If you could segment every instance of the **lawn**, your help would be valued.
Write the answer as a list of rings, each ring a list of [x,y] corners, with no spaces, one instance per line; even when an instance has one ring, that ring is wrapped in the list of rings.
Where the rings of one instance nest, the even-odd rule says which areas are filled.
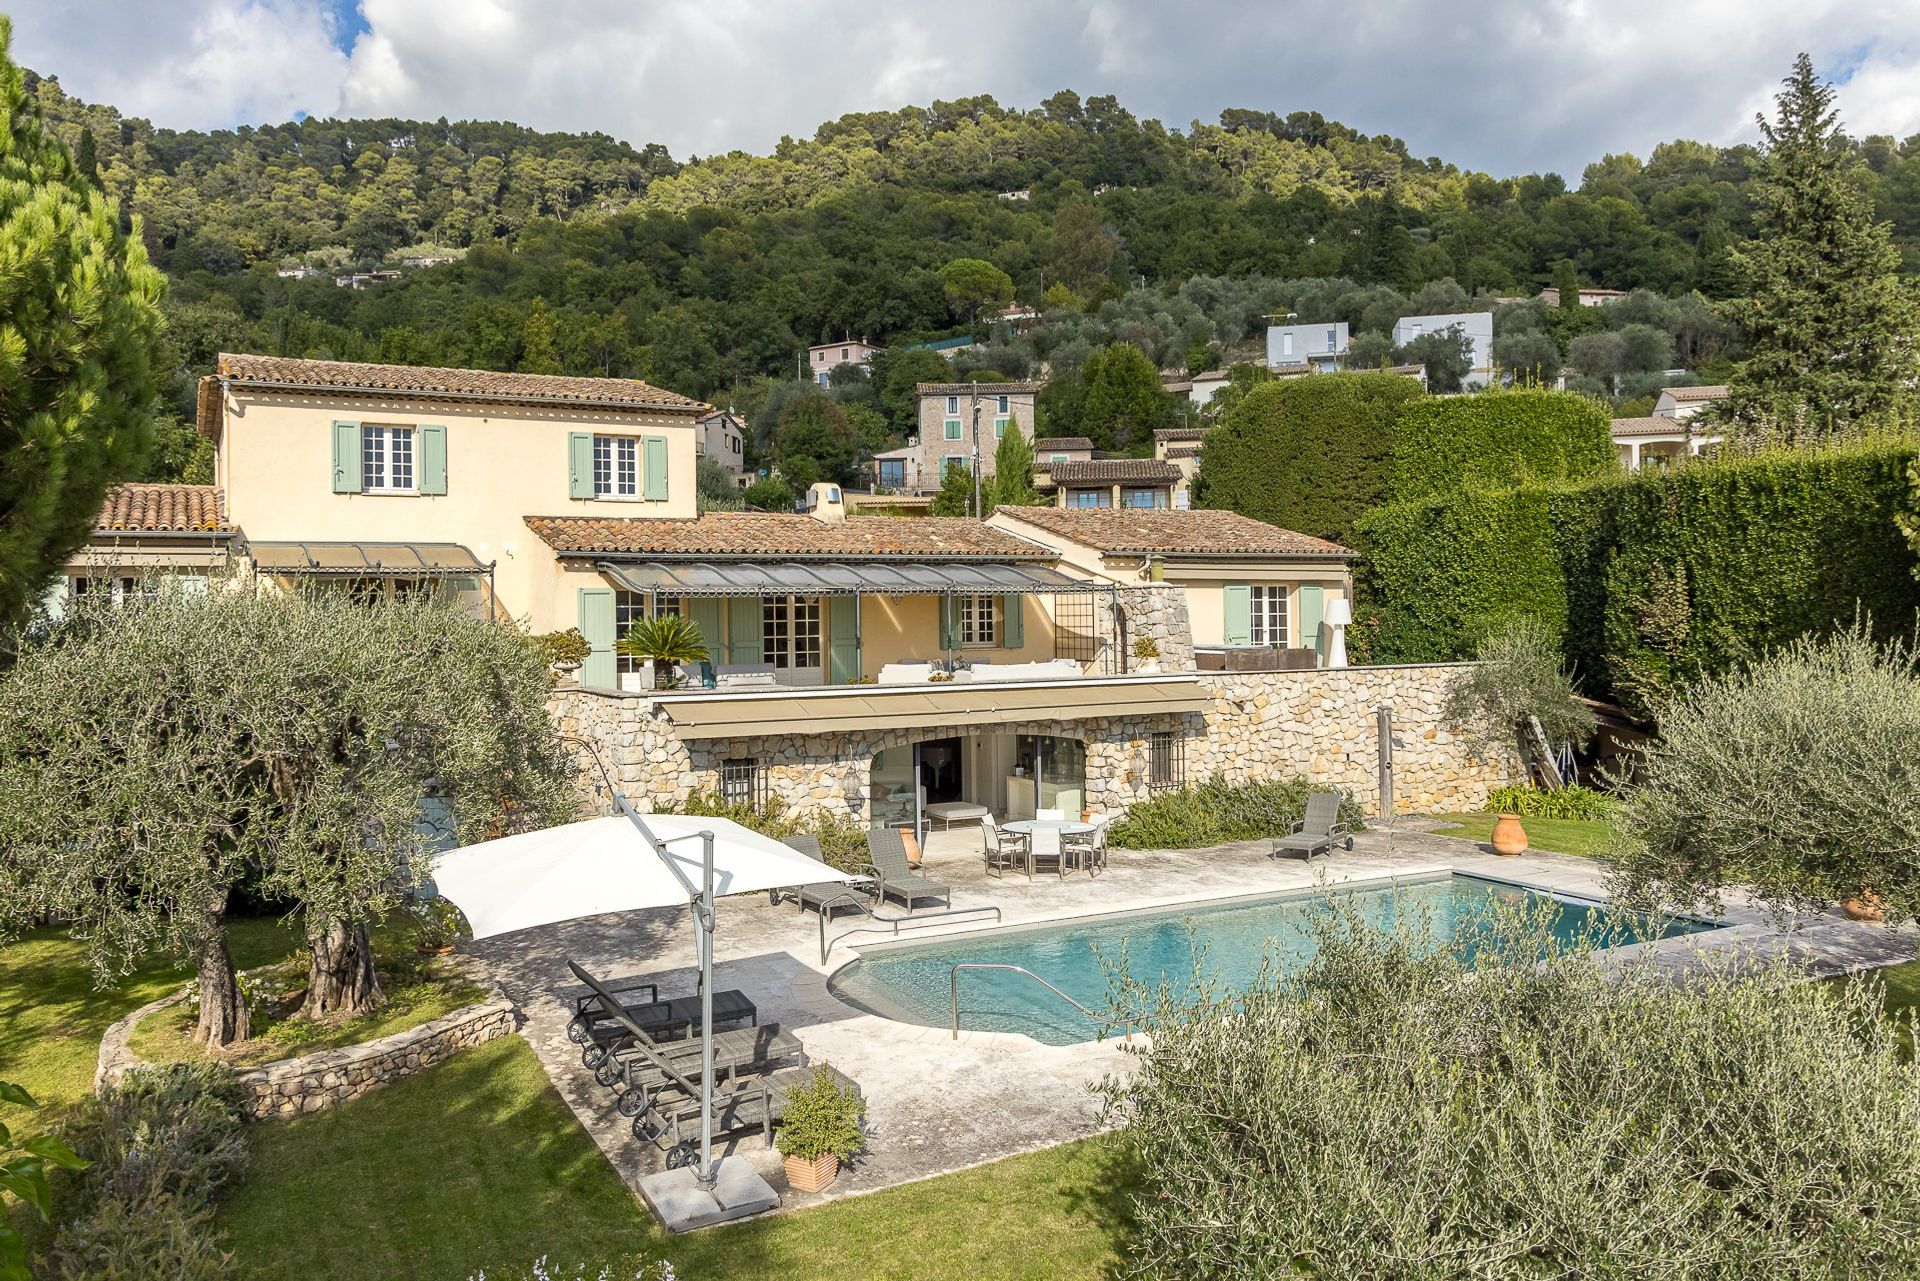
[[[63,930],[37,930],[0,949],[0,1077],[23,1085],[45,1107],[56,1108],[74,1102],[91,1089],[101,1036],[109,1025],[134,1008],[180,989],[191,979],[191,971],[158,957],[110,987],[98,990],[86,962],[84,946],[67,938]],[[246,969],[285,958],[303,943],[296,929],[278,919],[236,918],[228,921],[229,939],[237,965]],[[7,1109],[0,1109],[0,1121],[12,1121]]]
[[[1609,835],[1608,824],[1599,821],[1539,818],[1522,818],[1531,848],[1573,855],[1591,856],[1600,853]],[[1463,838],[1479,842],[1487,842],[1498,816],[1489,814],[1446,814],[1438,816],[1453,825],[1434,829],[1436,834]]]
[[[433,1070],[314,1117],[262,1124],[250,1132],[255,1154],[244,1183],[220,1213],[228,1244],[249,1277],[305,1281],[410,1276],[458,1281],[484,1268],[492,1278],[546,1254],[563,1264],[615,1265],[650,1258],[669,1258],[684,1278],[1049,1278],[1098,1277],[1117,1263],[1121,1225],[1118,1160],[1108,1142],[1090,1140],[754,1223],[671,1238],[661,1232],[551,1089],[531,1049],[510,1036],[457,1056]]]

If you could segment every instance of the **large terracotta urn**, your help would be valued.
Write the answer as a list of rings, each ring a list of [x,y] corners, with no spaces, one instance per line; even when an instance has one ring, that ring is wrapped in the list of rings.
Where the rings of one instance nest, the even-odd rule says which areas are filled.
[[[1844,913],[1851,920],[1863,922],[1880,923],[1886,920],[1886,901],[1871,889],[1862,888],[1854,895],[1844,900],[1841,905]]]
[[[1491,847],[1496,854],[1504,856],[1517,856],[1528,849],[1528,838],[1518,815],[1513,813],[1502,813],[1498,817],[1491,834]]]

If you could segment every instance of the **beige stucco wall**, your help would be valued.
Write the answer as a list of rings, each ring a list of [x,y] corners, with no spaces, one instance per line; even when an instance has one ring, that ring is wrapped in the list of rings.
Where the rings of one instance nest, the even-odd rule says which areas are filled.
[[[1327,601],[1348,597],[1350,590],[1349,575],[1337,564],[1316,565],[1302,564],[1283,568],[1251,569],[1247,572],[1223,571],[1221,577],[1194,577],[1169,570],[1166,580],[1184,587],[1195,646],[1219,646],[1225,643],[1224,629],[1225,613],[1223,588],[1229,583],[1256,586],[1285,586],[1288,591],[1289,628],[1297,633],[1300,620],[1298,590],[1304,583],[1324,586]],[[1290,635],[1288,644],[1293,647],[1312,647],[1313,638]]]
[[[539,632],[576,625],[574,581],[599,577],[561,573],[551,549],[523,523],[527,515],[687,518],[695,516],[696,427],[692,415],[623,414],[454,402],[386,401],[376,398],[269,396],[230,390],[215,464],[230,518],[253,541],[327,540],[461,543],[495,568],[495,591],[502,610]],[[447,494],[441,495],[332,493],[332,424],[337,421],[400,425],[443,424],[447,427]],[[668,500],[576,500],[569,497],[568,434],[583,431],[620,435],[659,435],[668,439]]]
[[[872,679],[884,663],[945,657],[945,651],[940,648],[939,603],[935,596],[887,597],[865,597],[860,600],[861,674]],[[997,664],[1048,660],[1054,657],[1054,625],[1046,597],[1033,596],[1023,601],[1023,645],[1017,649],[1004,646],[965,646],[955,651],[958,657],[983,659]],[[852,599],[842,597],[829,600],[828,609],[853,609]]]

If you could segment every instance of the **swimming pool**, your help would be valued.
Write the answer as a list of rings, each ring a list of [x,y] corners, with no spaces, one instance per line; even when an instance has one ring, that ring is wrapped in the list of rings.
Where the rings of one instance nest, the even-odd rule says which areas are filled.
[[[1256,977],[1264,955],[1285,966],[1309,958],[1314,944],[1305,924],[1320,898],[1316,891],[1283,896],[1149,911],[1050,925],[996,929],[959,938],[874,949],[837,971],[828,985],[837,996],[872,1012],[903,1021],[947,1028],[952,1016],[950,977],[956,963],[1018,965],[1046,980],[1090,1010],[1109,1009],[1108,975],[1102,963],[1118,963],[1124,946],[1126,971],[1148,984],[1164,979],[1177,990],[1195,979],[1194,943],[1205,946],[1204,973],[1230,988],[1244,987]],[[1403,917],[1423,913],[1438,938],[1464,938],[1469,947],[1491,901],[1548,901],[1554,904],[1553,933],[1564,942],[1576,937],[1595,919],[1597,905],[1513,884],[1456,873],[1338,891],[1369,922],[1390,930]],[[963,971],[959,976],[961,1025],[964,1029],[1024,1033],[1047,1044],[1064,1045],[1093,1040],[1101,1027],[1022,974],[1000,971]],[[1681,918],[1644,922],[1627,941],[1670,937],[1715,928],[1712,922]]]

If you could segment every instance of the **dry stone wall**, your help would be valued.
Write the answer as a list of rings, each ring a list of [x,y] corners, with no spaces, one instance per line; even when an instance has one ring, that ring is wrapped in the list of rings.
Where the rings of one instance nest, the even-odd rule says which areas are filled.
[[[994,731],[1063,735],[1086,743],[1088,805],[1118,813],[1149,796],[1150,737],[1157,731],[1174,731],[1184,740],[1185,776],[1189,783],[1217,777],[1236,782],[1297,777],[1345,788],[1371,809],[1377,808],[1378,708],[1392,710],[1395,810],[1406,813],[1478,809],[1490,788],[1518,778],[1516,762],[1482,759],[1460,727],[1447,722],[1441,710],[1461,665],[1420,665],[1275,672],[1201,673],[1198,681],[1211,700],[1204,712],[1125,715],[993,725]],[[885,749],[985,728],[956,722],[901,729],[806,734],[801,723],[791,733],[734,739],[681,740],[646,696],[569,688],[557,690],[550,707],[563,733],[592,743],[614,783],[633,803],[655,809],[677,809],[695,793],[717,791],[721,761],[749,757],[759,762],[769,797],[797,815],[820,813],[865,822],[873,756]],[[609,808],[591,752],[575,747],[593,810]],[[1185,608],[1178,593],[1149,592],[1135,609]]]

